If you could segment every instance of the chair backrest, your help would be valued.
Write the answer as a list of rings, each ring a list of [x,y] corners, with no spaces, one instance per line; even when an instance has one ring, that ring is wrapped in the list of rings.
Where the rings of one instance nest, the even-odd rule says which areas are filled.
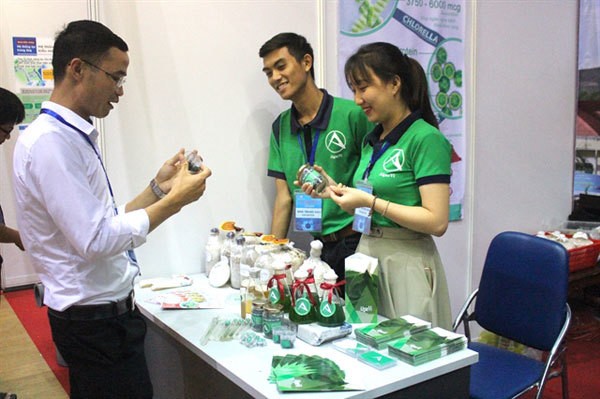
[[[480,326],[499,335],[537,349],[547,351],[551,349],[565,320],[568,288],[569,262],[569,254],[561,244],[528,234],[517,232],[502,232],[492,240],[486,257],[474,311],[476,319]]]

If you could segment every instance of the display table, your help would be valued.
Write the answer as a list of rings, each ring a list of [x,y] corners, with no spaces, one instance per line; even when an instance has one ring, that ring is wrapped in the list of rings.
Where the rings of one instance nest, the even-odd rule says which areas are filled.
[[[285,349],[269,340],[266,347],[248,348],[236,341],[220,342],[210,341],[205,345],[201,345],[201,339],[214,317],[219,316],[239,317],[239,291],[229,288],[215,289],[209,286],[205,276],[193,275],[194,286],[181,288],[201,292],[212,300],[223,303],[224,309],[163,310],[159,305],[149,301],[164,292],[137,286],[135,290],[137,305],[148,321],[148,333],[146,341],[146,353],[156,398],[279,398],[366,398],[385,397],[392,392],[394,398],[468,398],[470,366],[478,360],[477,353],[467,349],[416,367],[399,361],[396,366],[380,371],[336,350],[329,343],[316,347],[297,339],[293,349]],[[346,374],[346,381],[365,387],[364,391],[321,392],[313,393],[280,393],[274,384],[269,383],[272,356],[288,354],[318,355],[334,360]]]

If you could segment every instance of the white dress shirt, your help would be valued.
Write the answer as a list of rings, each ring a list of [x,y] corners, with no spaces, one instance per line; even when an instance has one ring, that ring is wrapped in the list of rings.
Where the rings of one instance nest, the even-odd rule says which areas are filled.
[[[15,146],[13,163],[17,216],[17,220],[22,240],[35,269],[45,287],[44,304],[55,310],[61,311],[72,305],[100,304],[124,298],[132,290],[134,278],[139,274],[138,266],[131,263],[125,252],[145,243],[149,228],[149,217],[143,209],[125,213],[122,205],[116,215],[106,176],[101,163],[93,148],[80,133],[48,114],[41,114],[20,135]],[[58,114],[66,121],[88,135],[92,142],[96,145],[98,134],[93,125],[65,107],[51,102],[44,102],[41,106]]]

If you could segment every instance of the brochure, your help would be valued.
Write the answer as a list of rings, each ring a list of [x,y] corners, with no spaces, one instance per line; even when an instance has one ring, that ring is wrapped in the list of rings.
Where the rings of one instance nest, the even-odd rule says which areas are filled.
[[[285,356],[273,356],[272,363],[271,373],[269,377],[270,382],[275,383],[280,392],[314,392],[360,390],[364,390],[364,388],[351,384],[346,381],[346,374],[336,363],[329,359],[318,356],[298,355],[287,355]]]
[[[463,335],[448,331],[438,327],[425,330],[410,336],[393,341],[388,344],[388,353],[393,356],[407,363],[414,365],[419,365],[461,350],[467,348],[467,338]]]
[[[388,342],[402,337],[406,337],[431,327],[431,323],[410,315],[406,315],[399,318],[386,320],[377,324],[373,324],[360,328],[355,329],[355,334],[358,341],[378,349],[382,349],[386,347]]]
[[[201,291],[187,290],[178,290],[161,294],[148,299],[148,302],[158,304],[164,309],[207,309],[222,308],[224,307],[222,303],[212,298],[206,297]]]

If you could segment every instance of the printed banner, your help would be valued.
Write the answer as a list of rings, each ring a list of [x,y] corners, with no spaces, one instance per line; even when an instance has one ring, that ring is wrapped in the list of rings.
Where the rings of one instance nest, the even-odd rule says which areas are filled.
[[[431,104],[438,119],[441,130],[453,146],[450,209],[450,220],[462,220],[466,168],[465,99],[466,89],[463,79],[465,60],[464,47],[465,25],[465,0],[459,0],[348,0],[341,1],[339,7],[340,24],[339,47],[339,72],[342,97],[352,98],[352,94],[347,85],[343,71],[346,60],[363,44],[374,42],[389,42],[400,48],[404,53],[420,62],[424,69],[428,79]]]
[[[13,46],[14,66],[17,94],[25,106],[25,119],[22,124],[28,124],[36,118],[40,111],[42,102],[48,100],[54,86],[54,81],[52,65],[53,40],[48,38],[26,37],[12,37]],[[21,124],[21,128],[25,127]]]

